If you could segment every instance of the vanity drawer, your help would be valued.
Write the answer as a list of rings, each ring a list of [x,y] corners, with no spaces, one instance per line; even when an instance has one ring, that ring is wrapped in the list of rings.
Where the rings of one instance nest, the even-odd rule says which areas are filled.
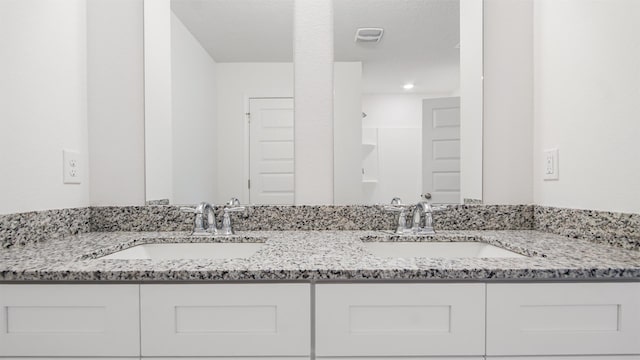
[[[0,356],[120,356],[139,357],[139,347],[139,285],[0,285]]]
[[[484,356],[485,300],[485,284],[321,284],[316,286],[316,356]]]
[[[632,354],[640,354],[640,283],[555,283],[553,284],[487,284],[487,355],[590,355],[607,354],[613,355]]]
[[[310,286],[306,284],[215,284],[163,285],[141,285],[141,299],[142,355],[148,357],[163,356],[310,356]]]

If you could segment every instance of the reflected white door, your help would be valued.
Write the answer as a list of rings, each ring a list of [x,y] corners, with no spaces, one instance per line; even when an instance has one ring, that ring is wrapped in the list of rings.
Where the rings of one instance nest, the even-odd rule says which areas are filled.
[[[456,204],[460,202],[460,97],[451,98],[423,99],[422,143],[423,151],[423,193],[430,192],[432,196],[432,203],[449,204]]]
[[[294,107],[292,98],[265,98],[263,99],[250,99],[249,103],[250,115],[250,152],[249,202],[255,204],[294,204]]]

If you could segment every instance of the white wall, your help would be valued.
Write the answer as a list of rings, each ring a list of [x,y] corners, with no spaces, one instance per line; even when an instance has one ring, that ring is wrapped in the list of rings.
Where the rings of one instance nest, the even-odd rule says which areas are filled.
[[[90,204],[94,206],[115,205],[142,205],[145,201],[144,193],[145,185],[144,160],[144,128],[143,19],[143,0],[87,0],[87,45],[89,144],[89,158]]]
[[[295,203],[300,205],[309,204],[331,204],[333,200],[333,13],[332,0],[296,0],[294,7],[294,23],[295,107]]]
[[[334,154],[334,204],[361,204],[363,200],[362,173],[362,62],[334,62],[334,69]]]
[[[173,151],[172,170],[173,204],[195,204],[202,201],[215,202],[217,193],[217,140],[217,100],[216,63],[175,14],[171,13],[171,47],[172,147]]]
[[[88,140],[86,95],[87,83],[86,32],[86,6],[83,0],[2,0],[0,4],[0,80],[0,166],[0,214],[58,208],[80,207],[89,206]],[[62,149],[80,151],[81,175],[81,184],[63,184]]]
[[[217,173],[218,189],[218,195],[213,200],[217,203],[227,202],[231,197],[238,197],[242,203],[248,203],[248,194],[245,177],[249,174],[246,159],[246,141],[248,141],[248,127],[245,133],[247,122],[245,114],[248,110],[247,105],[249,97],[293,97],[294,72],[292,63],[217,63],[217,102],[218,106],[217,117],[218,121],[216,135],[218,150],[218,169]]]
[[[429,98],[446,97],[446,94],[423,94],[408,93],[404,94],[363,94],[363,111],[368,115],[363,121],[363,127],[370,128],[407,128],[422,129],[422,100]]]
[[[584,0],[535,0],[535,100],[534,199],[536,204],[554,206],[640,213],[640,3],[634,0],[610,0],[606,1]],[[542,181],[543,149],[559,148],[559,181]]]
[[[422,179],[422,100],[426,98],[443,97],[447,95],[421,94],[406,94],[367,94],[363,95],[362,109],[368,115],[362,122],[364,128],[374,128],[378,130],[377,148],[372,151],[377,151],[378,163],[377,176],[378,184],[366,184],[364,188],[364,199],[366,204],[388,204],[393,197],[399,197],[406,203],[413,203],[418,201],[421,193]]]
[[[172,114],[171,85],[171,17],[170,0],[145,0],[144,5],[144,55],[145,93],[145,163],[146,185],[146,201],[153,200],[168,199],[172,202],[173,198],[172,169],[172,125],[171,118]]]
[[[483,44],[482,34],[483,14],[482,1],[474,0],[460,0],[460,40],[461,44],[460,51],[460,91],[459,95],[461,99],[461,126],[460,130],[461,138],[461,159],[460,163],[461,171],[461,199],[482,199],[482,131],[483,87],[482,79],[483,71]]]
[[[483,150],[483,202],[487,204],[530,204],[533,200],[533,49],[533,0],[484,0],[484,106],[483,123],[484,127]]]

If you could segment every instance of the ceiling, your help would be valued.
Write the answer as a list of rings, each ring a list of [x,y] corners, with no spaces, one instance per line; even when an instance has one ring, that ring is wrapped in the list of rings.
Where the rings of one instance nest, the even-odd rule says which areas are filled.
[[[171,9],[208,52],[216,62],[291,62],[293,58],[293,0],[171,0]]]
[[[394,93],[403,92],[402,85],[408,81],[416,84],[412,92],[444,94],[454,92],[459,88],[459,50],[456,46],[460,40],[459,0],[334,0],[334,56],[336,61],[363,61],[363,93]],[[293,0],[172,0],[172,9],[213,58],[218,62],[291,62],[293,57]],[[355,30],[360,27],[384,27],[384,35],[381,41],[375,44],[354,42]]]

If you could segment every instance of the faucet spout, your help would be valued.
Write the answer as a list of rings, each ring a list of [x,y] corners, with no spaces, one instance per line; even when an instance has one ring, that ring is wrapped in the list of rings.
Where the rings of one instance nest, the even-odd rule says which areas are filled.
[[[423,195],[424,200],[421,201],[416,204],[413,214],[412,228],[412,232],[418,234],[434,234],[435,232],[433,225],[433,208],[430,202],[431,196],[428,192],[427,194]]]
[[[181,208],[182,211],[191,212],[195,214],[194,223],[193,235],[213,235],[217,234],[217,223],[214,209],[212,205],[206,202],[201,202],[196,208],[192,208],[188,207]]]

